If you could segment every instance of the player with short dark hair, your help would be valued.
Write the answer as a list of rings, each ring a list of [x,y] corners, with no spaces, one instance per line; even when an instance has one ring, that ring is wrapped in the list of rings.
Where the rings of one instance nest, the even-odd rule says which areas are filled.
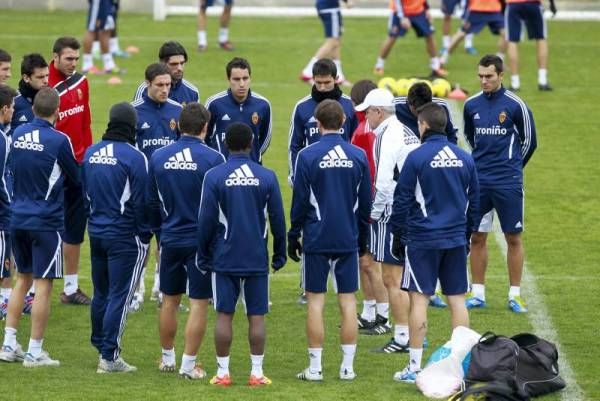
[[[408,154],[402,167],[394,193],[393,210],[390,221],[393,234],[392,253],[401,259],[405,259],[405,268],[402,279],[402,289],[408,291],[410,299],[409,340],[409,362],[403,370],[395,373],[394,380],[413,384],[421,367],[424,340],[427,333],[427,308],[430,296],[434,294],[439,277],[443,292],[447,297],[451,314],[452,327],[469,326],[469,316],[464,302],[468,284],[466,269],[466,238],[472,229],[477,214],[479,195],[477,175],[473,159],[468,153],[448,141],[444,129],[446,125],[446,113],[442,107],[432,102],[420,107],[418,113],[419,132],[422,145]]]
[[[184,70],[188,60],[188,55],[186,50],[179,42],[173,41],[166,41],[160,48],[158,54],[158,60],[163,63],[168,67],[171,78],[171,87],[169,93],[169,98],[183,105],[192,102],[200,102],[200,97],[198,88],[184,78]],[[134,101],[142,98],[147,92],[147,82],[142,82],[138,87],[134,96]]]
[[[232,0],[224,0],[223,11],[220,18],[220,25],[218,38],[219,46],[222,50],[228,51],[232,51],[235,49],[229,38],[229,28],[231,17],[232,9],[234,1]],[[215,0],[199,0],[199,11],[197,21],[197,31],[198,51],[203,52],[207,50],[207,36],[206,31],[207,19],[206,12],[207,8],[213,6]]]
[[[148,204],[153,231],[160,232],[160,291],[163,295],[159,318],[159,330],[162,354],[158,370],[168,372],[175,371],[176,366],[175,339],[177,324],[176,315],[183,295],[189,282],[190,313],[185,333],[185,347],[179,372],[182,377],[190,379],[201,379],[207,374],[200,365],[196,366],[196,355],[206,328],[208,301],[212,296],[210,274],[201,271],[196,268],[195,260],[197,248],[196,236],[202,185],[206,172],[225,161],[221,154],[207,146],[204,142],[210,115],[203,105],[196,103],[189,103],[182,109],[179,120],[179,127],[182,134],[178,141],[155,151],[150,158]]]
[[[135,146],[136,111],[129,103],[123,102],[112,106],[109,113],[109,122],[101,141],[91,146],[85,153],[82,178],[89,221],[88,227],[94,291],[91,309],[92,332],[91,342],[100,355],[96,373],[133,372],[138,368],[125,362],[121,356],[121,339],[124,332],[127,316],[127,308],[133,297],[147,253],[151,234],[145,211],[148,180],[147,159]]]
[[[466,300],[468,309],[486,307],[484,282],[487,265],[487,232],[479,224],[483,216],[492,209],[496,210],[507,244],[507,261],[510,286],[508,296],[508,308],[515,313],[527,313],[527,307],[520,293],[520,286],[524,260],[524,252],[521,234],[524,228],[524,211],[523,170],[533,154],[537,145],[535,124],[532,113],[523,100],[502,86],[504,76],[502,59],[494,55],[486,55],[479,61],[478,74],[482,91],[466,100],[464,108],[465,136],[472,149],[481,188],[479,214],[475,231],[471,238],[471,252],[472,295]]]
[[[59,37],[53,45],[53,60],[50,62],[48,84],[59,92],[60,99],[60,108],[58,118],[56,122],[56,129],[68,135],[71,141],[77,161],[81,164],[86,150],[92,143],[91,116],[89,101],[89,86],[85,75],[76,72],[80,46],[79,42],[74,37]],[[83,243],[87,219],[84,208],[83,195],[81,186],[65,187],[65,206],[65,230],[63,238],[64,257],[65,267],[64,290],[60,297],[62,303],[80,305],[89,305],[92,301],[86,294],[79,289],[78,276],[81,243]]]
[[[253,147],[250,156],[255,161],[261,163],[263,155],[267,150],[270,144],[272,132],[272,114],[270,102],[260,94],[251,90],[251,66],[247,59],[235,57],[226,64],[226,75],[229,82],[229,89],[218,93],[208,98],[206,105],[211,117],[208,126],[207,144],[227,157],[229,152],[225,143],[225,134],[227,127],[233,123],[238,122],[245,124],[253,131]]]
[[[268,311],[269,265],[267,243],[268,234],[267,219],[268,214],[273,241],[273,253],[270,264],[274,271],[281,269],[286,261],[285,217],[279,185],[274,172],[251,160],[250,156],[253,135],[251,129],[243,123],[233,123],[227,129],[225,139],[230,154],[227,162],[210,170],[204,177],[198,227],[198,269],[212,272],[213,299],[217,315],[214,334],[218,371],[209,383],[220,386],[228,386],[232,383],[229,371],[230,348],[232,341],[232,323],[238,298],[242,293],[249,324],[248,338],[250,345],[252,368],[248,384],[252,386],[268,385],[272,382],[264,374],[262,369],[266,334],[264,316]]]
[[[48,86],[49,78],[49,70],[48,65],[43,56],[37,53],[24,55],[21,65],[21,79],[19,82],[19,91],[15,101],[15,112],[14,112],[9,133],[10,136],[18,126],[31,121],[34,117],[32,107],[35,96],[42,87]]]
[[[11,76],[11,64],[12,58],[9,53],[2,49],[0,49],[0,84],[5,84]]]
[[[357,341],[356,297],[355,293],[358,289],[359,272],[358,259],[367,252],[369,214],[371,203],[371,184],[367,158],[362,150],[347,143],[341,135],[345,112],[336,100],[326,99],[316,107],[315,116],[322,139],[300,151],[296,160],[291,211],[291,228],[288,234],[288,256],[298,262],[302,258],[302,285],[307,297],[307,331],[309,366],[297,375],[299,380],[322,381],[322,354],[324,342],[324,332],[323,313],[328,275],[332,275],[333,287],[338,299],[342,321],[340,336],[341,348],[343,356],[339,374],[340,380],[353,380],[356,376],[353,365]]]
[[[53,125],[59,114],[60,99],[57,91],[51,88],[42,88],[35,97],[33,108],[36,117],[32,122],[20,126],[13,134],[10,162],[10,166],[14,179],[10,215],[11,236],[15,262],[18,267],[16,284],[9,301],[4,340],[0,360],[11,362],[23,361],[24,367],[58,366],[60,361],[52,359],[42,348],[44,333],[47,325],[50,309],[50,298],[53,280],[61,278],[63,273],[62,252],[62,234],[65,228],[64,211],[67,207],[63,187],[70,181],[76,182],[69,187],[79,187],[79,168],[68,136],[55,129]],[[23,307],[24,295],[34,282],[36,292],[31,315],[31,332],[28,350],[25,354],[16,340],[17,328]]]
[[[115,8],[112,0],[89,0],[89,6],[86,30],[83,41],[83,56],[82,73],[87,74],[94,74],[119,73],[120,69],[116,65],[113,58],[113,55],[110,50],[110,43],[111,33],[115,28]],[[103,70],[100,70],[94,66],[92,50],[93,42],[97,36],[100,43],[100,50],[103,63]]]

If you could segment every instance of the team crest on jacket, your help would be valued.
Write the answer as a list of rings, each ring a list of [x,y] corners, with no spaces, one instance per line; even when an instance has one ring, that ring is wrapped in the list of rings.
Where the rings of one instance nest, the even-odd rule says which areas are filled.
[[[83,93],[81,89],[79,88],[77,88],[77,92],[78,98],[80,101],[83,99]]]
[[[251,117],[251,120],[254,125],[258,125],[259,121],[259,116],[257,112],[254,112]]]
[[[176,119],[171,119],[169,125],[170,128],[173,132],[176,129],[177,125],[176,121],[174,120]]]
[[[504,111],[503,111],[499,114],[498,119],[501,125],[502,124],[506,121],[507,115],[508,114]]]

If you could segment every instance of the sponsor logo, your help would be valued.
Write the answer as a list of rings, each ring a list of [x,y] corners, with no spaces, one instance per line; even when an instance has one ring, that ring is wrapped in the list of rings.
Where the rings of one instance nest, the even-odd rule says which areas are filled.
[[[499,114],[498,119],[501,125],[502,124],[506,121],[507,117],[507,113],[504,111],[503,111]]]
[[[463,161],[459,159],[449,146],[444,146],[444,148],[438,152],[430,163],[431,168],[444,168],[459,167],[463,167]]]
[[[490,127],[476,127],[475,130],[475,134],[478,135],[506,135],[508,132],[506,128],[501,127],[497,125]]]
[[[259,116],[257,112],[254,112],[251,117],[251,120],[254,125],[258,125],[259,121]]]
[[[244,164],[231,173],[225,183],[226,186],[260,186],[260,180],[254,176],[254,175],[247,164]]]
[[[170,157],[164,164],[164,168],[170,170],[197,170],[197,164],[193,162],[191,152],[189,148],[186,148],[181,151]]]
[[[171,144],[175,142],[174,140],[167,137],[164,137],[160,138],[144,139],[142,142],[142,148],[145,148],[149,146],[165,146]]]
[[[349,160],[347,156],[340,145],[337,145],[324,156],[319,164],[319,168],[353,168],[353,161]]]
[[[109,144],[95,152],[89,157],[88,162],[91,164],[117,165],[117,160],[114,156],[113,144]]]
[[[27,133],[17,139],[13,144],[14,148],[25,150],[40,151],[44,151],[44,145],[40,143],[39,134],[39,130],[35,130],[30,133]]]
[[[69,116],[71,116],[84,112],[84,105],[79,105],[72,108],[63,111],[59,111],[59,120],[61,120]]]

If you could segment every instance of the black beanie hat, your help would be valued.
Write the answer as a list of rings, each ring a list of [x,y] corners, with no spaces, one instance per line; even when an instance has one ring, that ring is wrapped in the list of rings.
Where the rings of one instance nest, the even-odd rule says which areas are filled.
[[[106,132],[102,138],[105,140],[110,140],[127,142],[133,145],[135,142],[137,118],[137,113],[131,104],[127,102],[122,102],[112,106],[109,113],[109,120]]]

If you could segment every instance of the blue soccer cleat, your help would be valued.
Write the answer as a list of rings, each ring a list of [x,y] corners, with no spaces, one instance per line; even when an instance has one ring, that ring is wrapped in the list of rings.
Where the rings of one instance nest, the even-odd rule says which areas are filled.
[[[431,295],[429,302],[429,306],[439,308],[445,308],[448,306],[447,305],[444,300],[443,301],[442,295],[440,292],[436,292],[432,297]]]
[[[465,305],[468,309],[479,308],[485,308],[486,304],[485,300],[479,298],[471,295],[470,297],[469,295],[465,301]]]
[[[516,296],[514,297],[508,301],[508,307],[512,312],[517,313],[527,313],[528,309],[526,305],[524,300],[520,296]]]
[[[474,55],[478,54],[478,51],[473,47],[467,47],[469,48],[465,48],[465,52],[470,55]]]
[[[393,379],[396,381],[404,383],[414,384],[416,380],[417,376],[420,371],[416,371],[416,372],[410,370],[408,365],[401,371],[399,371],[395,373]]]

